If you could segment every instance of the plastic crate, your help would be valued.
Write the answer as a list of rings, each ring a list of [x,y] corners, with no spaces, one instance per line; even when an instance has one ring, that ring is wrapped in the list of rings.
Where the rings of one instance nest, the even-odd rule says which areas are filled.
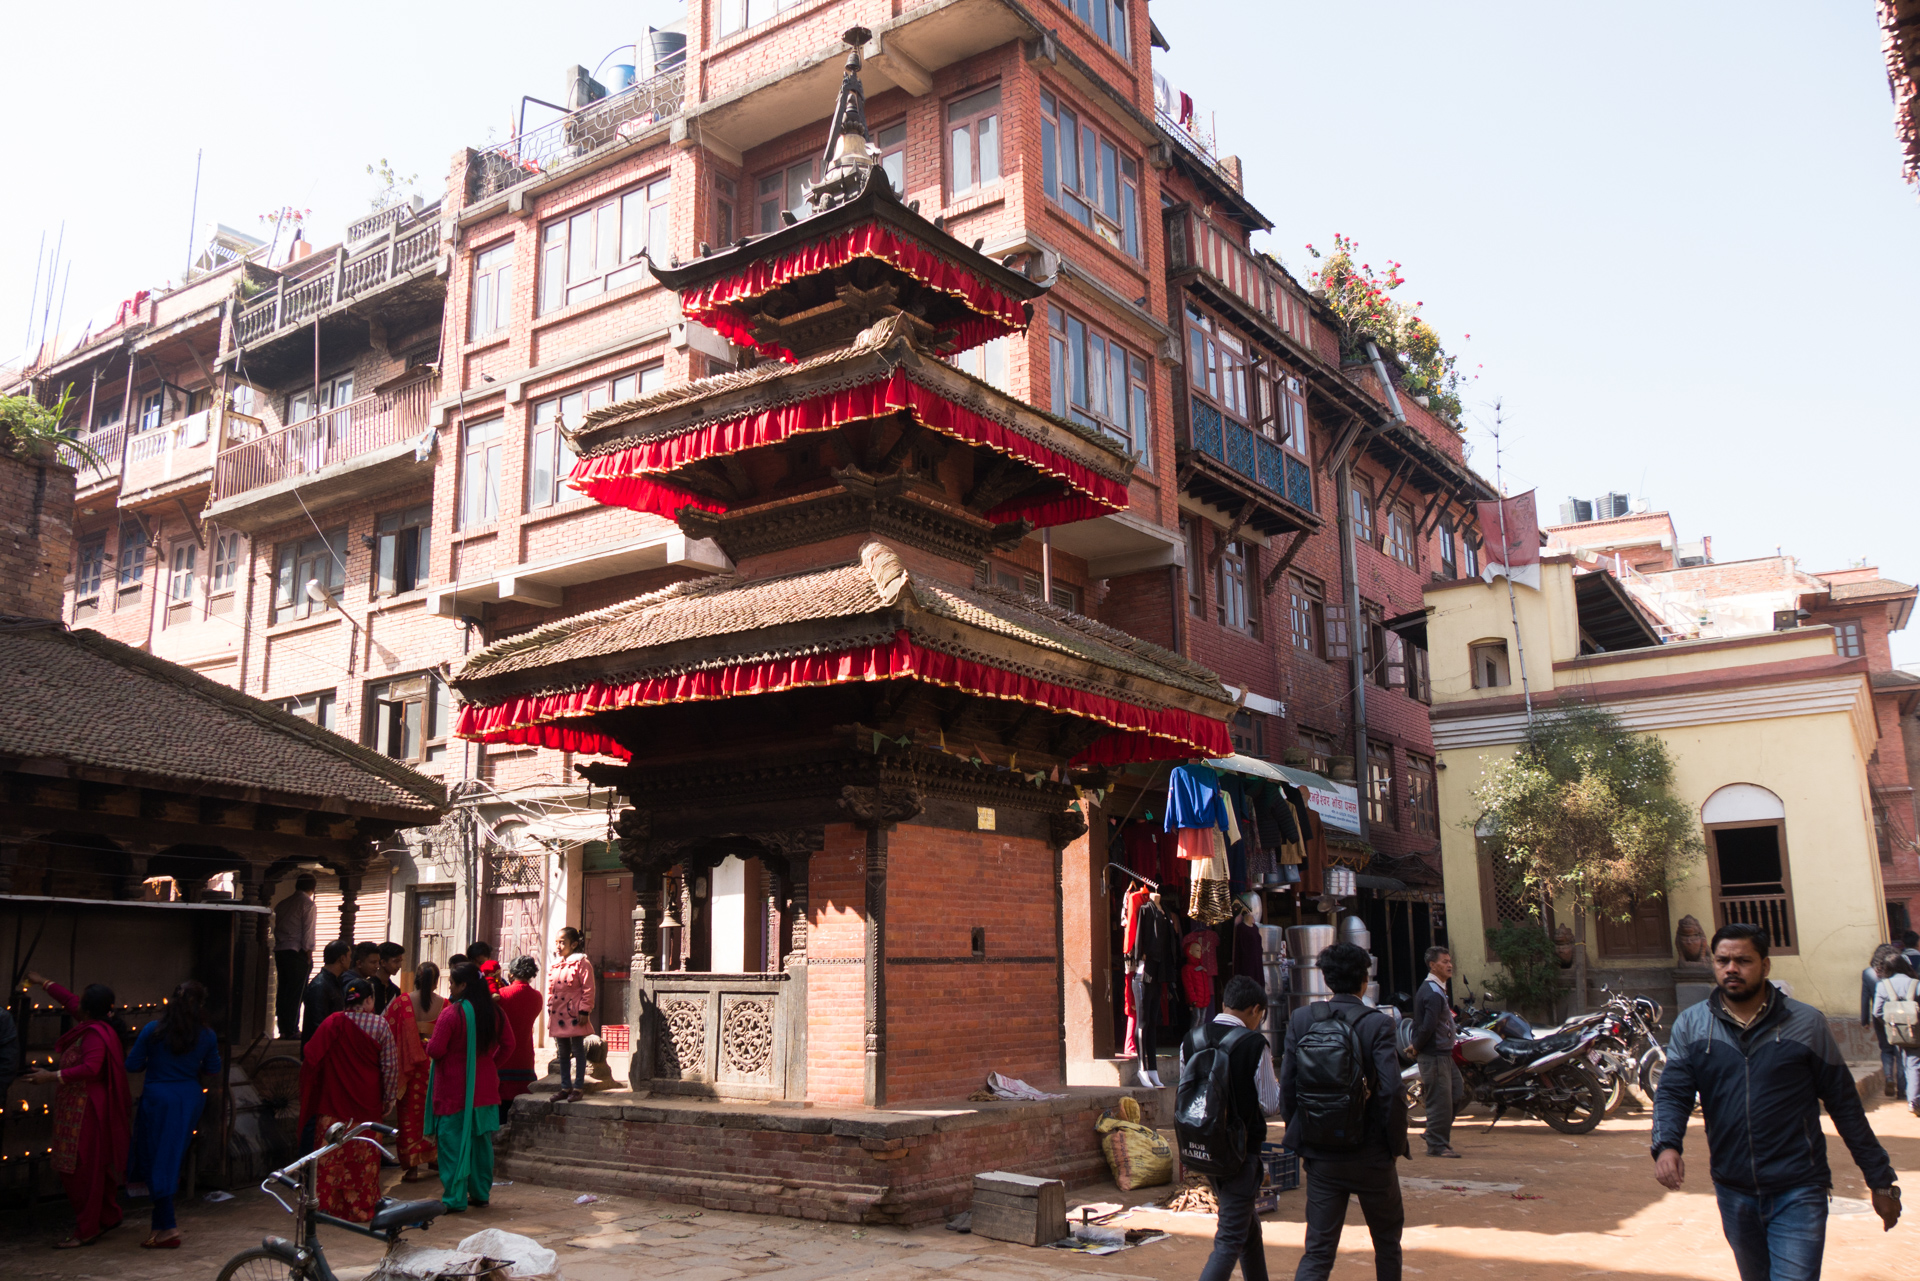
[[[1254,1204],[1255,1214],[1270,1213],[1278,1208],[1278,1198],[1280,1193],[1299,1189],[1300,1183],[1300,1169],[1297,1155],[1285,1151],[1276,1143],[1262,1143],[1260,1156],[1263,1168],[1261,1184]]]
[[[600,1031],[609,1053],[631,1054],[632,1050],[630,1024],[603,1025]]]

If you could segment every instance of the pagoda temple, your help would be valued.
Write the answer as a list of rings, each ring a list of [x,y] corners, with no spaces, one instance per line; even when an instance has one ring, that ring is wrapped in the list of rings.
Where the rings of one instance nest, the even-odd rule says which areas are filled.
[[[724,551],[734,568],[498,642],[470,656],[451,683],[463,699],[458,732],[479,742],[536,744],[610,757],[581,771],[627,799],[616,823],[622,860],[635,871],[632,1088],[639,1095],[890,1109],[966,1097],[991,1070],[1057,1090],[1065,1082],[1060,851],[1087,830],[1081,804],[1119,763],[1227,755],[1231,699],[1214,675],[1188,660],[1058,606],[991,586],[985,558],[1043,528],[1124,510],[1132,461],[1107,437],[1039,410],[954,367],[946,357],[1026,327],[1050,281],[1043,261],[993,262],[902,203],[879,164],[865,124],[856,28],[819,182],[779,229],[652,268],[693,319],[758,355],[751,366],[598,409],[574,426],[574,485],[599,502],[663,516]]]

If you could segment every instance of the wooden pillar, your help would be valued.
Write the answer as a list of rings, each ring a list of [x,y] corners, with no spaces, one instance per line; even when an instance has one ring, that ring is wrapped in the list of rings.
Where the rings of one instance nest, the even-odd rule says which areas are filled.
[[[864,1039],[865,1069],[863,1090],[865,1104],[874,1107],[884,1106],[886,1099],[885,1072],[885,924],[886,902],[887,828],[876,824],[867,830],[865,869],[865,994]]]

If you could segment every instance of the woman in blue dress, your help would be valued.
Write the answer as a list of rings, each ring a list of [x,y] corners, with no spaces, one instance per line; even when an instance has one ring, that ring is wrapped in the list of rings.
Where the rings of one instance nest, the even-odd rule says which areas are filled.
[[[141,1245],[150,1249],[178,1249],[181,1243],[173,1209],[182,1165],[205,1101],[202,1077],[218,1078],[222,1068],[216,1035],[205,1018],[206,990],[199,982],[187,981],[177,986],[161,1018],[145,1025],[126,1058],[126,1071],[146,1073],[135,1120],[133,1150],[128,1173],[128,1182],[148,1184],[152,1200],[151,1234]]]

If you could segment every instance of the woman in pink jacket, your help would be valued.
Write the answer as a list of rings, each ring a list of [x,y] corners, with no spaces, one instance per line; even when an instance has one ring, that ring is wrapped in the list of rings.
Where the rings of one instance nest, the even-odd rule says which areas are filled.
[[[547,998],[548,1034],[556,1043],[559,1055],[559,1100],[579,1101],[587,1084],[585,1038],[594,1031],[592,1014],[597,996],[593,964],[583,951],[584,940],[579,930],[571,926],[562,928],[555,937],[555,960],[549,968]]]

